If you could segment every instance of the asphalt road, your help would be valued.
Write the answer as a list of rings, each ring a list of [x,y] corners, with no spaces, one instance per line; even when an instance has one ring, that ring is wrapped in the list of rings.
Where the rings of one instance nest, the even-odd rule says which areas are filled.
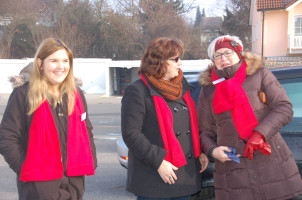
[[[92,95],[88,94],[86,97],[88,104],[88,111],[89,117],[94,127],[93,131],[97,150],[98,166],[96,170],[96,175],[92,176],[86,177],[86,191],[84,196],[84,200],[132,200],[136,199],[134,195],[125,190],[126,172],[127,172],[119,163],[117,159],[116,144],[116,140],[121,137],[120,118],[121,97],[106,97],[99,95]],[[8,166],[0,154],[0,200],[17,200],[18,198],[16,183],[16,176],[12,170]],[[5,94],[0,94],[0,116],[1,120],[7,101],[9,95]]]

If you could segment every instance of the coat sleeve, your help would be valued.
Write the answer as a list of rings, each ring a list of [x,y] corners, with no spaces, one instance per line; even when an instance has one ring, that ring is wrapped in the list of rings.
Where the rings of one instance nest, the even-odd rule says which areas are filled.
[[[144,121],[146,118],[146,109],[156,109],[146,106],[145,97],[145,91],[143,87],[138,85],[132,84],[127,87],[123,96],[122,102],[121,113],[121,118],[122,136],[126,145],[131,152],[136,158],[145,163],[151,166],[157,170],[164,159],[167,152],[159,146],[155,145],[144,135],[143,131]],[[160,134],[159,132],[154,134]]]
[[[201,146],[202,150],[208,155],[210,150],[215,147],[217,147],[216,139],[217,129],[214,117],[210,107],[209,101],[207,101],[206,97],[205,97],[203,89],[200,92],[199,101],[197,110],[199,127],[200,134]]]
[[[8,100],[7,106],[3,115],[3,116],[0,128],[0,152],[8,164],[10,168],[12,168],[15,173],[20,174],[22,166],[26,157],[27,140],[28,136],[26,125],[26,120],[27,116],[26,111],[26,94],[24,90],[17,88],[11,94]]]
[[[285,90],[272,73],[268,69],[264,68],[262,72],[262,87],[267,99],[267,103],[269,107],[269,111],[267,115],[261,120],[255,130],[263,134],[267,140],[268,140],[281,130],[280,129],[291,121],[293,114],[292,105],[287,95]]]
[[[86,113],[86,126],[89,136],[90,146],[94,162],[94,169],[98,168],[97,167],[97,158],[96,147],[95,145],[92,131],[93,127],[91,122],[89,118],[87,103],[87,102],[82,90],[78,88],[78,90],[80,94],[84,108],[84,109]]]

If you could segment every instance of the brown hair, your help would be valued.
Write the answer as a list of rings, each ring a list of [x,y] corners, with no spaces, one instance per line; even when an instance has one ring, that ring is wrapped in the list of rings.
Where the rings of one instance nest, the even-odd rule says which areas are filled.
[[[178,40],[166,37],[160,37],[153,40],[148,44],[141,61],[140,67],[138,71],[139,74],[143,73],[147,73],[153,76],[153,75],[158,74],[158,77],[161,78],[165,75],[167,69],[166,68],[166,63],[167,59],[171,58],[174,56],[182,56],[184,52],[184,46],[182,42]]]
[[[34,59],[33,68],[30,79],[28,96],[27,96],[29,104],[29,110],[28,114],[32,114],[40,105],[46,98],[50,103],[51,101],[55,107],[57,101],[61,99],[63,95],[68,95],[68,111],[70,115],[73,110],[74,104],[75,99],[74,92],[76,88],[74,79],[73,70],[73,56],[72,52],[61,40],[53,38],[49,38],[42,41],[42,42],[37,50],[36,54]],[[51,93],[51,85],[44,75],[41,68],[45,59],[52,54],[61,49],[65,49],[69,59],[70,68],[67,76],[64,81],[60,84],[59,89],[60,93],[60,97],[56,97],[55,95]],[[41,63],[39,67],[39,58]]]

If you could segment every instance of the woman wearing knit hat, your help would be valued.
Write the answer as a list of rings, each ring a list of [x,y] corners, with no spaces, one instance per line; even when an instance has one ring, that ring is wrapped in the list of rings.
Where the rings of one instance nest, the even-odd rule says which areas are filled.
[[[215,168],[214,179],[216,200],[247,200],[290,199],[302,194],[302,183],[300,174],[294,159],[288,147],[279,132],[282,127],[289,123],[293,115],[292,106],[285,91],[270,70],[264,67],[264,62],[257,56],[248,52],[243,52],[243,46],[241,40],[235,36],[224,35],[215,39],[208,47],[208,54],[214,63],[200,76],[199,81],[202,86],[202,90],[200,94],[198,108],[199,128],[201,136],[201,146],[206,154],[215,159]]]
[[[190,86],[185,79],[180,68],[182,64],[180,58],[184,51],[182,43],[174,39],[162,37],[154,40],[149,43],[144,53],[139,70],[141,78],[127,87],[123,96],[121,114],[122,135],[125,142],[129,149],[129,156],[127,175],[127,190],[137,195],[137,200],[154,199],[169,199],[186,200],[190,199],[190,195],[199,191],[201,187],[201,173],[207,168],[208,160],[205,154],[201,153],[196,106],[190,95]]]

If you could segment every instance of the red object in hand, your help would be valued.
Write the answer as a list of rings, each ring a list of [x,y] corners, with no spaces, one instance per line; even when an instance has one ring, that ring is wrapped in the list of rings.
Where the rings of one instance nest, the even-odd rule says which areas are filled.
[[[249,156],[247,157],[251,160],[253,157],[253,152],[259,150],[260,150],[261,153],[265,155],[270,155],[271,153],[271,148],[269,144],[267,143],[265,143],[265,139],[263,135],[260,133],[256,131],[253,131],[252,135],[248,138],[245,148],[244,153],[244,157],[245,157]]]

